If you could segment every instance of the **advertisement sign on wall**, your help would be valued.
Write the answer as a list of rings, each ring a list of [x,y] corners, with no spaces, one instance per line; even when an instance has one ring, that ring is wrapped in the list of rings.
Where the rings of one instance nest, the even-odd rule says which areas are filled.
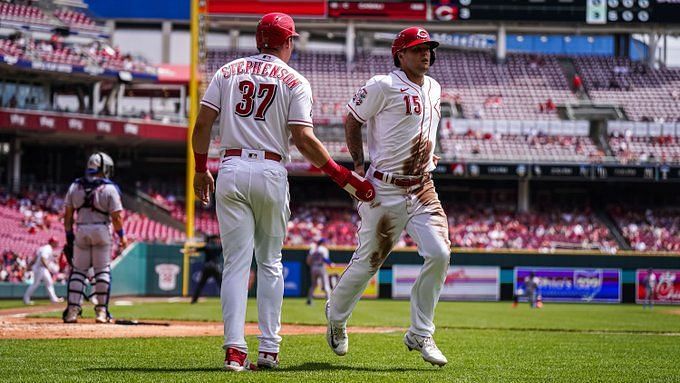
[[[493,301],[499,300],[500,272],[500,268],[496,267],[476,266],[450,266],[446,278],[445,283],[442,289],[440,300]],[[412,287],[420,273],[421,265],[394,265],[392,269],[392,297],[396,299],[410,298]]]
[[[653,269],[652,272],[656,278],[652,285],[653,289],[652,300],[653,303],[669,304],[680,304],[680,270],[658,269]],[[639,268],[636,272],[636,302],[641,304],[645,302],[646,291],[645,287],[648,274],[648,270]]]
[[[532,271],[539,280],[539,294],[544,301],[561,302],[588,302],[619,303],[621,299],[621,282],[620,269],[569,268],[529,267],[519,267],[515,269],[514,284],[514,291],[524,290],[524,284]],[[526,301],[526,297],[519,299]]]
[[[301,296],[302,289],[301,284],[302,279],[301,276],[301,270],[302,266],[301,262],[295,261],[284,261],[283,264],[284,286],[284,296],[289,297],[297,297]]]
[[[347,263],[336,263],[332,265],[334,266],[326,265],[329,286],[331,290],[334,288],[347,266]],[[370,280],[362,295],[362,298],[378,298],[378,278],[379,270]],[[326,296],[320,284],[317,284],[313,293],[314,298],[325,298]]]

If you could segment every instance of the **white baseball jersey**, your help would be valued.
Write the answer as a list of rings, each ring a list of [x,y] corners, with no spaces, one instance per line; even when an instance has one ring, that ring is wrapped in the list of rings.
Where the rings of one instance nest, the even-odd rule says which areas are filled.
[[[239,148],[263,150],[273,152],[282,156],[284,162],[289,162],[289,143],[291,134],[288,125],[293,123],[312,127],[312,95],[310,82],[277,57],[265,53],[249,57],[237,59],[221,67],[214,75],[200,104],[218,111],[221,142],[221,149]]]
[[[34,272],[38,272],[40,270],[44,268],[43,262],[48,266],[47,269],[49,272],[49,267],[53,260],[53,248],[48,244],[40,247],[36,252],[36,257],[33,264],[32,268]]]
[[[438,125],[441,116],[440,107],[441,88],[438,82],[426,75],[422,87],[408,80],[406,74],[400,70],[396,70],[387,75],[374,76],[357,92],[347,105],[350,113],[359,121],[367,124],[368,132],[368,148],[372,166],[381,171],[406,175],[416,175],[432,171],[435,167],[432,159],[434,152]]]

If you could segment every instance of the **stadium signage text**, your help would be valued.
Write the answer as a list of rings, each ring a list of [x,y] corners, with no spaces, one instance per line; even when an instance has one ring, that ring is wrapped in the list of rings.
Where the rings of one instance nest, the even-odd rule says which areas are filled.
[[[107,118],[81,115],[77,118],[71,117],[67,114],[50,112],[28,111],[15,112],[17,109],[6,109],[0,108],[0,129],[23,129],[36,131],[67,132],[82,134],[100,134],[105,133],[114,136],[134,135],[139,137],[166,141],[183,142],[186,138],[186,127],[184,126],[156,123],[130,123],[128,119]]]
[[[621,299],[621,274],[619,269],[594,269],[572,268],[528,267],[515,267],[514,291],[524,290],[525,281],[532,271],[539,280],[539,289],[538,293],[544,301],[565,302],[587,302],[620,303]]]
[[[680,270],[654,269],[652,271],[656,277],[656,283],[653,290],[652,299],[653,303],[666,304],[680,304]],[[645,287],[644,283],[649,270],[641,269],[636,270],[636,303],[643,303],[645,299]]]

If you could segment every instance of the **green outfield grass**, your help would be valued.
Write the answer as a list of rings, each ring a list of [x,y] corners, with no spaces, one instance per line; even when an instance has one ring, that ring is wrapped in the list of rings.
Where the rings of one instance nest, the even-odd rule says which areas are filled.
[[[282,367],[278,371],[232,374],[221,371],[223,356],[220,337],[141,339],[63,340],[0,340],[0,381],[126,381],[181,381],[194,382],[229,381],[340,382],[349,381],[370,382],[629,382],[680,382],[680,317],[669,312],[677,308],[657,306],[652,312],[644,312],[639,305],[585,305],[547,304],[542,310],[531,310],[525,305],[513,309],[509,303],[459,303],[443,302],[438,307],[436,341],[451,362],[441,369],[425,364],[417,353],[407,352],[401,341],[402,331],[385,334],[352,334],[350,326],[350,353],[344,357],[337,357],[329,349],[322,335],[285,336],[281,349]],[[219,301],[213,299],[194,305],[183,303],[149,303],[131,306],[115,306],[111,309],[117,317],[148,319],[190,319],[219,320],[220,314]],[[349,325],[407,326],[408,321],[408,302],[382,301],[361,301]],[[285,323],[323,324],[323,304],[319,299],[312,308],[305,305],[304,300],[285,299],[283,310]],[[253,300],[247,314],[250,321],[256,318]],[[250,350],[256,350],[256,338],[249,337]]]
[[[0,300],[0,310],[3,309],[26,307],[23,302],[22,300]],[[50,300],[44,299],[46,300],[34,300],[34,305],[37,306],[41,306],[50,304]]]
[[[669,313],[680,308],[671,306],[656,306],[652,312],[642,310],[641,305],[569,304],[545,304],[541,310],[531,310],[526,303],[514,309],[509,302],[440,302],[436,314],[436,324],[439,328],[472,329],[531,329],[577,331],[627,331],[680,332],[680,316]],[[164,319],[221,321],[221,311],[219,299],[212,298],[193,305],[186,302],[166,302],[136,303],[131,306],[112,306],[110,310],[114,316],[120,318],[160,320]],[[373,326],[388,326],[405,327],[409,325],[409,304],[405,301],[381,300],[361,300],[350,320],[350,325]],[[318,325],[325,324],[324,300],[316,300],[312,306],[307,306],[304,299],[285,299],[282,314],[282,323]],[[255,300],[251,299],[248,304],[247,321],[257,322],[257,312]],[[85,308],[84,313],[85,317],[93,317],[93,309]],[[61,313],[55,312],[41,316],[59,317]]]

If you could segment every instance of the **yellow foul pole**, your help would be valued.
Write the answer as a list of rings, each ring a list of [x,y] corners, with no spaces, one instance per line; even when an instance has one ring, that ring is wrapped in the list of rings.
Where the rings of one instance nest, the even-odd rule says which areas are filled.
[[[185,208],[186,212],[186,235],[185,250],[183,253],[183,273],[182,296],[188,296],[190,257],[187,244],[194,241],[195,196],[193,190],[194,166],[194,162],[192,146],[192,137],[194,126],[198,113],[198,99],[199,75],[198,71],[199,49],[199,0],[191,0],[190,21],[190,28],[191,34],[190,45],[190,72],[189,95],[189,123],[187,131],[186,150],[186,191],[185,198],[186,204]]]

